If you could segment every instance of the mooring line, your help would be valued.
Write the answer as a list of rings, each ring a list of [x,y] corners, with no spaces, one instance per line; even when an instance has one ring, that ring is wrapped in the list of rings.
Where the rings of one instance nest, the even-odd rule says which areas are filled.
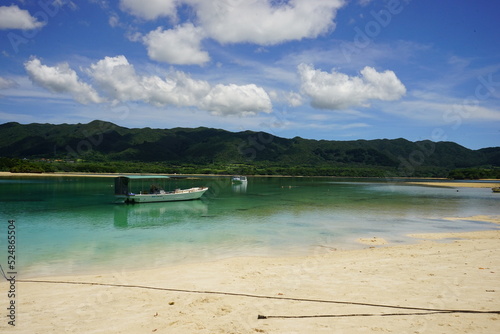
[[[433,311],[431,312],[425,312],[403,313],[385,313],[375,314],[377,313],[369,314],[331,314],[309,315],[272,315],[268,316],[262,315],[258,315],[258,319],[271,319],[275,318],[288,319],[313,318],[332,318],[355,317],[359,317],[392,316],[400,316],[423,315],[437,314],[450,313],[455,313],[457,312],[443,311]]]
[[[440,314],[463,313],[486,314],[500,314],[500,311],[486,311],[464,310],[445,310],[439,311],[434,311],[423,312],[403,313],[384,313],[376,314],[378,313],[366,314],[331,314],[309,315],[271,315],[267,316],[263,315],[258,315],[258,319],[271,319],[275,318],[288,319],[319,318],[333,318],[356,317],[365,317],[388,316],[408,316],[425,315]]]
[[[320,315],[311,315],[279,316],[281,315],[272,316],[258,315],[258,319],[285,318],[342,317],[381,316],[416,315],[422,315],[444,313],[463,313],[486,314],[500,314],[500,311],[484,311],[457,309],[441,309],[418,307],[403,306],[383,304],[368,303],[328,300],[302,298],[298,298],[279,296],[272,296],[251,294],[230,292],[182,289],[158,287],[139,285],[90,282],[63,281],[37,280],[23,279],[16,282],[31,283],[62,284],[84,285],[105,286],[111,287],[130,288],[176,292],[184,293],[207,294],[221,295],[243,297],[263,299],[283,300],[303,302],[328,303],[335,304],[352,305],[372,307],[422,311],[426,312],[404,313],[360,314]]]

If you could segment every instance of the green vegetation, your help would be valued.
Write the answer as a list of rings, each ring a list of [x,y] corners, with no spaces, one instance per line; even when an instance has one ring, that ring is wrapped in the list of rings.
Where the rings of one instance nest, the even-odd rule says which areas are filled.
[[[500,168],[485,168],[481,169],[479,168],[469,168],[467,169],[457,169],[453,170],[449,173],[448,178],[453,179],[468,179],[472,180],[483,179],[500,179]]]
[[[263,132],[246,131],[234,133],[223,130],[206,128],[144,129],[128,129],[108,122],[94,121],[87,124],[64,125],[7,123],[0,125],[0,157],[0,170],[16,172],[74,172],[119,173],[131,172],[144,173],[278,175],[376,177],[404,177],[497,178],[500,165],[500,147],[471,150],[452,142],[410,141],[403,139],[393,139],[342,141],[310,140],[298,137],[287,139]]]

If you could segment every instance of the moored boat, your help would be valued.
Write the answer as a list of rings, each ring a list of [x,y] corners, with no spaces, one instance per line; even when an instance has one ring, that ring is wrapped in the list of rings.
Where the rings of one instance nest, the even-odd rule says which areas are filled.
[[[247,181],[247,177],[245,176],[233,176],[231,179],[233,183],[246,183]]]
[[[500,187],[493,187],[492,190],[493,192],[500,193]]]
[[[166,191],[159,185],[159,181],[164,181],[170,177],[167,176],[122,176],[115,178],[115,196],[118,202],[127,203],[145,203],[158,202],[181,201],[192,200],[199,199],[208,189],[208,187],[194,187],[187,189],[177,189],[170,191]],[[141,190],[137,193],[132,192],[132,181],[140,179],[141,186]],[[144,183],[150,184],[149,190],[144,190]]]

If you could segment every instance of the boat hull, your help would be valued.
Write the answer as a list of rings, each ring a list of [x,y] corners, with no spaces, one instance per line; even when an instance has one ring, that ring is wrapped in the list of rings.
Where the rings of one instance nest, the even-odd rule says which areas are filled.
[[[135,203],[146,203],[161,202],[180,201],[195,200],[200,198],[208,189],[208,187],[197,187],[199,188],[194,188],[172,191],[174,192],[169,192],[150,194],[137,194],[121,195],[117,195],[117,199],[121,202],[134,204]]]

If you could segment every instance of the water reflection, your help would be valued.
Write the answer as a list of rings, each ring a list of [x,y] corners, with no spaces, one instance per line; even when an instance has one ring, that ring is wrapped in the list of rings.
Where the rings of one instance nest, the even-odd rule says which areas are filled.
[[[242,182],[244,183],[240,183],[232,184],[232,192],[235,193],[239,193],[243,194],[247,192],[247,182]]]
[[[131,205],[122,204],[114,206],[114,226],[118,228],[145,227],[149,227],[160,226],[184,221],[188,221],[193,218],[197,218],[207,214],[208,208],[206,204],[201,201],[184,201],[182,202],[172,202],[150,203]]]

